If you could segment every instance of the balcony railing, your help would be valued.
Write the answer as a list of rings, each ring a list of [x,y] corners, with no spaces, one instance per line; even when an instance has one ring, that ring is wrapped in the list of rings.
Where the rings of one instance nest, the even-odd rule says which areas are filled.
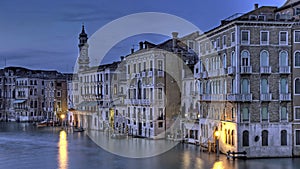
[[[241,67],[240,73],[243,74],[251,74],[252,72],[252,66],[241,66],[240,69]]]
[[[209,77],[214,77],[219,75],[219,70],[211,70],[213,71],[209,71],[208,74]]]
[[[280,66],[279,69],[279,73],[282,74],[290,74],[291,70],[290,72],[290,66]]]
[[[281,101],[291,101],[291,94],[289,93],[282,93],[284,94],[280,94],[279,99]]]
[[[263,74],[271,74],[271,67],[269,66],[261,66],[260,69],[260,73]]]
[[[229,67],[228,68],[228,75],[233,75],[235,72],[235,67],[233,66]]]
[[[201,101],[225,101],[226,99],[226,94],[203,94],[201,97]]]
[[[125,104],[138,105],[150,105],[150,100],[148,99],[125,99]]]
[[[260,100],[263,101],[271,101],[272,99],[272,94],[270,93],[266,93],[264,94],[260,94]]]
[[[252,94],[228,94],[227,96],[227,100],[229,101],[244,102],[251,102],[252,100]]]

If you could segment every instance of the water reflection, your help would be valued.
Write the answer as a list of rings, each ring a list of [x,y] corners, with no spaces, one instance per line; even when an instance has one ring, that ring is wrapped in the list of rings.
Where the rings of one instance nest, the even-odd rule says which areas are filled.
[[[216,162],[215,162],[212,169],[225,169],[224,164],[223,166],[223,161],[218,161]]]
[[[68,167],[68,148],[67,135],[66,131],[62,130],[61,130],[59,134],[59,142],[58,144],[59,148],[58,161],[59,165],[59,169],[67,169]]]

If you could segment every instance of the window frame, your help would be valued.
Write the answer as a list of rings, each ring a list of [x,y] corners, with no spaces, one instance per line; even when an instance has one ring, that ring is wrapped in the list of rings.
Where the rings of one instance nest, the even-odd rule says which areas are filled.
[[[269,31],[263,30],[264,31],[260,31],[260,45],[269,45],[269,40],[270,42],[269,35]],[[267,33],[267,39],[266,43],[262,43],[264,42],[266,41],[262,41],[263,35],[262,37],[263,33]]]
[[[294,34],[293,39],[294,37],[294,43],[300,43],[300,30],[294,30]],[[298,37],[299,41],[296,41],[296,32],[299,33],[299,39]]]
[[[241,44],[249,45],[250,43],[250,30],[241,30]],[[243,38],[243,33],[247,33],[247,40],[244,41]]]
[[[300,68],[300,64],[298,65],[296,65],[296,54],[299,53],[299,63],[300,61],[300,51],[298,50],[294,52],[294,65],[293,63],[294,68]]]
[[[294,132],[294,137],[295,135],[294,140],[294,145],[298,147],[300,147],[300,129],[295,129]],[[297,131],[299,131],[299,144],[297,144]]]
[[[280,106],[280,121],[286,121],[284,122],[288,121],[288,111],[287,106],[283,106]],[[286,113],[285,111],[286,115],[285,119],[282,119],[283,115],[282,117],[282,108],[284,108],[285,107],[286,111]]]
[[[296,79],[295,77],[294,84],[294,95],[300,95],[300,92],[298,93],[296,93],[296,82],[298,79],[300,84],[300,78],[298,76]],[[299,91],[300,91],[300,89],[298,89]]]
[[[261,122],[269,122],[269,107],[267,106],[262,106],[260,111],[261,113]],[[263,112],[264,114],[263,110],[265,110],[262,108],[266,108],[267,118],[265,119],[263,119]]]
[[[280,31],[279,34],[279,45],[288,45],[288,31]],[[282,33],[286,33],[285,37],[286,39],[285,43],[280,43],[284,41],[281,41],[281,35]]]
[[[234,31],[232,32],[231,33],[231,46],[234,46],[236,43],[236,38],[235,31]]]
[[[294,119],[295,121],[300,121],[300,118],[296,118],[296,109],[300,109],[300,106],[296,106],[294,107]],[[299,113],[300,114],[300,113]],[[300,115],[299,115],[300,116]]]

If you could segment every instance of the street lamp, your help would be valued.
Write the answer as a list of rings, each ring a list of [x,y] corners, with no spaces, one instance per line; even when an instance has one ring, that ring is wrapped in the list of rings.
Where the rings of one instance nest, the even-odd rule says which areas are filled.
[[[215,131],[216,143],[216,149],[217,157],[219,157],[219,139],[220,133],[217,129],[217,131]]]
[[[66,114],[60,114],[60,117],[62,122],[62,126],[64,126],[64,120],[66,116],[64,115]]]

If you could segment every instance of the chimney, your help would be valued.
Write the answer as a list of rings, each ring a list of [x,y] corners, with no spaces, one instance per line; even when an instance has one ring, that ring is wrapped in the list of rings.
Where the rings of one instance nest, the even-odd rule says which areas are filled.
[[[131,54],[135,53],[134,52],[134,48],[131,48]]]
[[[145,49],[148,49],[148,42],[146,41],[144,41]]]
[[[139,42],[139,50],[142,50],[143,48],[143,42]]]
[[[120,56],[121,61],[123,61],[125,57],[124,56]]]
[[[259,8],[259,4],[257,2],[256,4],[255,2],[254,7],[255,10]]]
[[[178,37],[178,32],[172,32],[172,43],[173,51],[175,51],[177,41]]]

